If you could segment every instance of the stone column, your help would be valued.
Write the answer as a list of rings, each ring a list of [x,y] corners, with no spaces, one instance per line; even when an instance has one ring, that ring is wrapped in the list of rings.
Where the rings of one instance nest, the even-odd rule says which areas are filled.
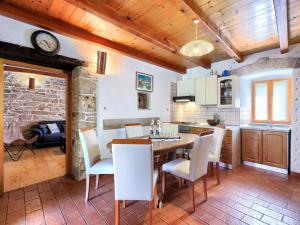
[[[72,73],[72,139],[73,143],[72,156],[72,168],[75,179],[80,180],[85,177],[85,170],[84,163],[83,154],[80,142],[79,137],[78,129],[85,127],[96,127],[96,93],[97,79],[95,75],[91,75],[86,68],[82,67],[76,67]]]

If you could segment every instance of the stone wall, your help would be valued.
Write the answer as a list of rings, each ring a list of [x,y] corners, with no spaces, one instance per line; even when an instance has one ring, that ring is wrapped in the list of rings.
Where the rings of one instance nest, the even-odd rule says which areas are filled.
[[[23,132],[25,137],[31,137],[31,127],[39,121],[46,120],[65,120],[65,87],[66,89],[65,79],[53,77],[37,75],[33,74],[16,72],[4,72],[4,106],[5,104],[4,113],[4,121],[6,125],[14,121],[18,121],[22,127]],[[28,90],[28,83],[29,77],[35,78],[35,90]]]
[[[72,73],[72,130],[73,149],[72,150],[72,168],[75,179],[80,180],[85,177],[85,169],[82,148],[80,143],[78,129],[85,127],[96,127],[96,94],[97,80],[95,75],[90,75],[86,69],[82,67],[76,67]]]

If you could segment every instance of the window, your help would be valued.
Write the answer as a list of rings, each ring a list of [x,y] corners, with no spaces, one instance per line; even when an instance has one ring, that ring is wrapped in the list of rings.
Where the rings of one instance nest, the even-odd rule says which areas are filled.
[[[291,104],[290,106],[291,92],[291,83],[289,77],[284,79],[280,79],[261,81],[254,81],[252,84],[252,121],[260,123],[290,123],[290,112]]]

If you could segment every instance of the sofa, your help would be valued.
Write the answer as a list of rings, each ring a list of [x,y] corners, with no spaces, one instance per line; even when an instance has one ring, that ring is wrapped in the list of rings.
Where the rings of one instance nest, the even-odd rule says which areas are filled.
[[[34,135],[38,135],[38,137],[37,141],[32,145],[36,148],[51,147],[56,146],[60,146],[63,144],[62,141],[61,137],[64,132],[65,132],[65,128],[66,124],[65,120],[59,120],[57,121],[40,121],[36,126],[35,124],[32,128],[32,131]],[[51,133],[47,126],[47,124],[53,124],[51,123],[56,123],[60,131],[60,133]]]

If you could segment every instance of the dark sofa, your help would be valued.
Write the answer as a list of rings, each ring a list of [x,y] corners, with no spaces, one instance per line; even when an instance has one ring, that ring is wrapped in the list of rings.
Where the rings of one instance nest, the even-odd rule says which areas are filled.
[[[37,148],[49,147],[56,146],[60,146],[61,144],[61,136],[65,131],[65,124],[66,124],[65,120],[60,120],[58,121],[42,121],[37,124],[38,125],[33,126],[32,131],[34,135],[38,135],[38,140],[34,143],[34,147]],[[60,133],[55,133],[51,134],[46,124],[50,124],[52,123],[56,123],[60,131]]]

